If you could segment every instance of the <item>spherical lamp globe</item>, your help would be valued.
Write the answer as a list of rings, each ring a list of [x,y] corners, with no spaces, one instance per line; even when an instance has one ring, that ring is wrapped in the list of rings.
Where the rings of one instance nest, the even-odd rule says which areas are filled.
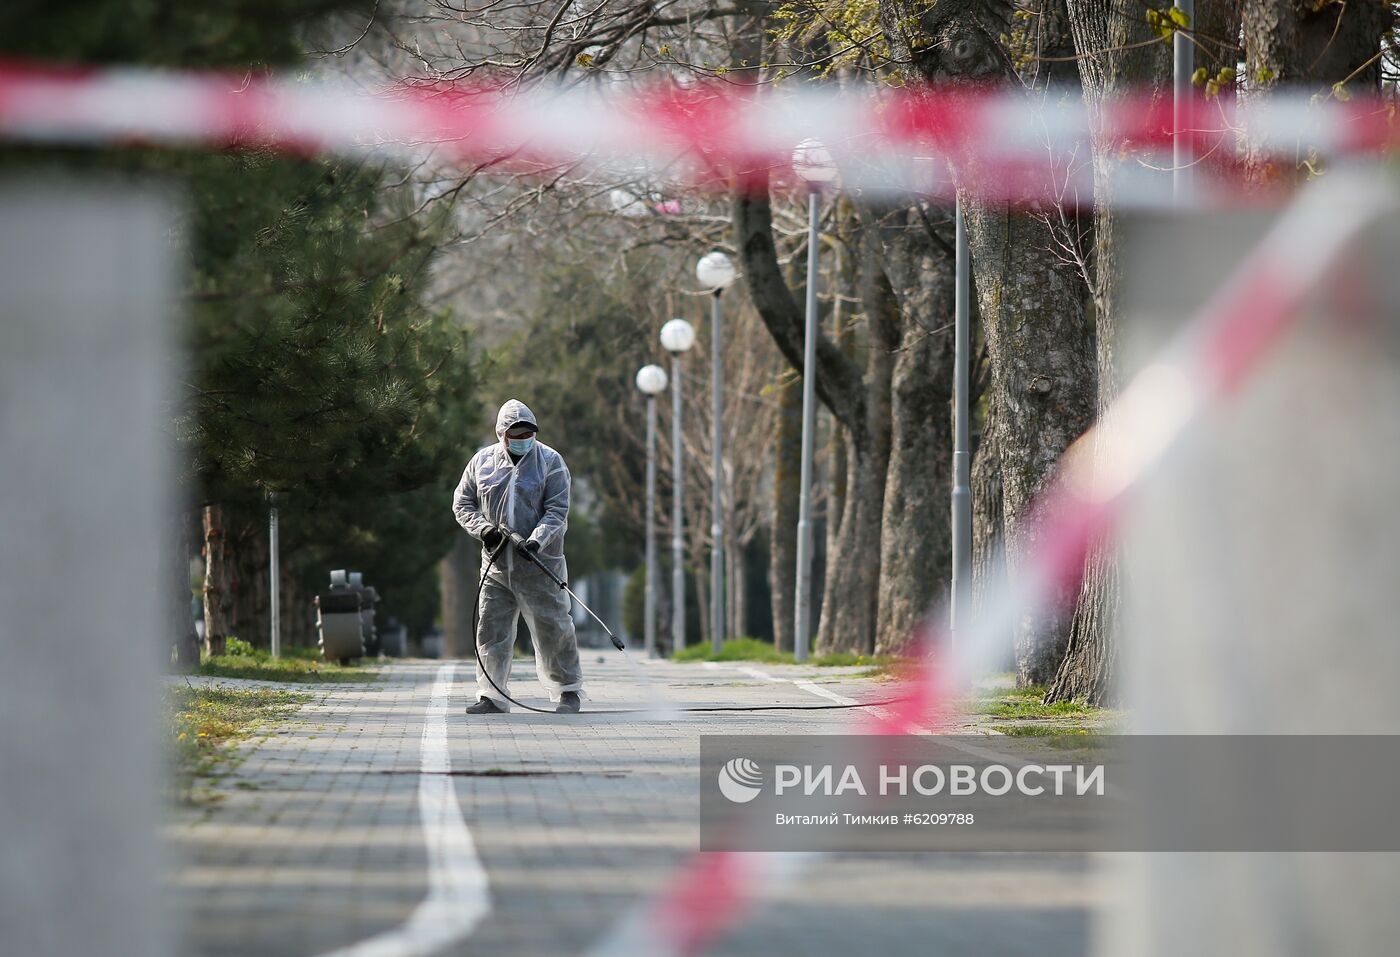
[[[699,260],[696,267],[696,276],[701,286],[709,290],[718,292],[728,287],[736,277],[736,271],[729,257],[720,251],[712,251]]]
[[[663,348],[674,355],[683,354],[691,349],[695,340],[695,331],[692,325],[682,318],[674,318],[663,325],[660,331],[660,340]]]
[[[646,395],[653,396],[660,394],[667,388],[668,382],[667,374],[663,368],[657,365],[649,364],[641,368],[638,372],[635,380],[637,388]]]
[[[792,165],[794,170],[810,187],[817,188],[833,181],[837,175],[837,168],[830,152],[818,139],[807,139],[798,144],[792,155]]]

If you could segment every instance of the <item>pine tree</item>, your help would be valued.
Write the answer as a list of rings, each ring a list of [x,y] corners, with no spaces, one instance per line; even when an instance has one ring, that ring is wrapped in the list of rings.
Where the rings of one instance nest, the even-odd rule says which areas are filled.
[[[470,344],[452,318],[425,303],[437,225],[412,212],[406,197],[386,188],[383,168],[348,162],[290,159],[260,154],[9,149],[2,158],[5,164],[111,175],[113,170],[183,184],[190,209],[189,227],[176,241],[190,268],[182,337],[188,358],[185,393],[171,413],[171,434],[188,465],[181,488],[186,504],[218,506],[231,624],[211,622],[218,630],[267,627],[258,605],[266,599],[265,509],[273,497],[286,516],[283,563],[289,580],[316,587],[330,566],[359,563],[383,593],[404,595],[404,617],[426,627],[434,615],[433,565],[448,548],[454,528],[442,502],[461,467],[466,420],[475,412]],[[64,63],[110,63],[262,71],[293,66],[301,57],[297,38],[304,29],[337,14],[363,15],[373,5],[363,0],[210,0],[196,5],[171,1],[76,0],[62,5],[16,0],[0,9],[0,54]],[[189,632],[189,601],[182,582],[179,608],[171,608],[180,632]]]

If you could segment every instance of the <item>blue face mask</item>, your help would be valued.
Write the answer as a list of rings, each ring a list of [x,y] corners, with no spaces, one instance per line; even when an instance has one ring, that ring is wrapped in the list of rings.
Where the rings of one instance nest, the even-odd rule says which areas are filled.
[[[528,452],[534,444],[534,437],[528,437],[523,439],[507,439],[507,445],[511,453],[522,455]]]

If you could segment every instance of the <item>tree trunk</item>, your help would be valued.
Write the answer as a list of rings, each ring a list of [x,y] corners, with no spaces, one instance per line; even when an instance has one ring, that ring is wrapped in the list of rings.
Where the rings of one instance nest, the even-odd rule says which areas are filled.
[[[282,580],[281,607],[284,644],[297,647],[316,647],[317,637],[311,603],[291,562],[284,560],[280,566]]]
[[[838,348],[855,362],[856,326],[844,300],[856,298],[858,281],[857,271],[861,258],[860,254],[852,255],[850,251],[866,235],[858,226],[853,230],[844,230],[840,240],[836,245],[834,274],[836,281],[831,311],[831,336]],[[847,490],[846,432],[837,419],[826,412],[829,428],[827,476],[827,492],[825,512],[825,555],[835,554]],[[839,199],[839,222],[852,222],[848,202]]]
[[[1068,0],[1068,11],[1075,40],[1084,95],[1092,112],[1120,94],[1167,96],[1172,68],[1170,47],[1164,43],[1149,43],[1155,32],[1142,15],[1128,15],[1108,0]],[[1098,705],[1113,700],[1120,588],[1116,555],[1108,548],[1096,551],[1087,562],[1070,629],[1067,651],[1046,695],[1046,702],[1069,700]],[[1093,142],[1095,182],[1094,244],[1091,257],[1098,380],[1097,406],[1100,414],[1116,399],[1119,389],[1116,354],[1119,274],[1116,242],[1117,220],[1113,191],[1119,144],[1098,138]],[[1233,68],[1238,58],[1233,42],[1240,29],[1240,7],[1225,0],[1201,0],[1196,7],[1196,61],[1212,77],[1223,67]]]
[[[879,231],[861,224],[854,247],[858,253],[857,280],[869,337],[864,384],[863,421],[847,429],[845,491],[839,527],[827,554],[816,647],[818,654],[839,651],[870,653],[875,650],[882,580],[887,570],[881,548],[887,473],[890,469],[892,385],[899,331],[899,304],[883,266]]]
[[[872,321],[872,348],[894,353],[891,395],[891,444],[883,500],[876,652],[903,652],[918,621],[947,595],[950,576],[951,419],[949,402],[952,390],[954,331],[952,326],[954,285],[952,230],[945,225],[937,234],[928,210],[918,205],[880,214],[872,226],[881,244],[884,271],[899,307],[896,327],[887,341],[878,341]],[[947,220],[947,212],[937,212],[937,219]]]
[[[1027,533],[1035,527],[1027,511],[1037,493],[1047,484],[1062,452],[1090,425],[1097,400],[1092,324],[1084,309],[1083,280],[1076,270],[1058,261],[1049,225],[1033,215],[961,195],[991,371],[990,393],[999,410],[992,435],[1001,465],[1008,574],[1014,579],[1034,544]],[[880,0],[880,19],[893,52],[927,82],[957,85],[1018,83],[1012,56],[998,39],[1011,33],[1010,5],[981,0],[940,0],[916,12],[901,0]],[[1023,685],[1052,679],[1067,642],[1067,630],[1053,614],[1034,614],[1017,623],[1017,681]],[[952,158],[955,176],[962,182],[976,173],[977,157],[964,154]]]
[[[852,443],[848,447],[847,480],[848,492],[835,551],[828,559],[819,623],[814,649],[818,655],[844,651],[868,654],[873,651],[880,576],[880,530],[884,477],[886,462],[879,458],[870,442]]]
[[[1168,95],[1172,70],[1171,45],[1149,42],[1154,33],[1141,14],[1128,15],[1108,0],[1066,0],[1077,50],[1080,54],[1080,77],[1087,108],[1096,113],[1105,101],[1119,95]],[[1104,705],[1112,698],[1117,654],[1116,631],[1120,601],[1116,554],[1109,547],[1094,550],[1087,563],[1071,621],[1065,653],[1044,699],[1048,703],[1065,700]],[[1116,241],[1117,212],[1114,205],[1113,186],[1118,144],[1097,137],[1093,145],[1095,191],[1094,236],[1091,260],[1098,386],[1096,404],[1099,415],[1114,401],[1119,390],[1116,360],[1118,263]],[[1209,15],[1210,0],[1202,0],[1196,10],[1196,27]],[[1204,44],[1195,47],[1198,57],[1206,52]]]
[[[657,654],[668,658],[674,651],[673,617],[672,613],[673,605],[669,556],[658,556],[658,568],[659,584],[656,590],[656,646]]]
[[[224,559],[231,572],[229,581],[227,633],[262,649],[270,649],[270,567],[266,521],[249,520],[242,512],[223,509],[225,537]]]
[[[1116,669],[1118,650],[1116,631],[1120,610],[1121,598],[1117,556],[1111,547],[1103,547],[1092,554],[1086,568],[1071,627],[1069,646],[1044,699],[1045,703],[1073,701],[1099,706],[1111,705],[1116,699]]]
[[[735,541],[729,548],[729,572],[731,604],[733,614],[730,634],[737,637],[749,634],[746,607],[746,599],[744,546]]]
[[[709,597],[709,590],[710,574],[708,565],[698,566],[694,578],[694,582],[698,606],[700,630],[700,638],[702,645],[708,649],[711,644],[711,634],[710,623],[711,603]]]
[[[1242,26],[1246,85],[1257,93],[1280,89],[1330,95],[1345,98],[1352,94],[1373,95],[1380,91],[1382,61],[1379,56],[1381,38],[1393,20],[1393,4],[1379,0],[1327,3],[1314,0],[1247,0],[1236,23]],[[1299,136],[1293,160],[1280,154],[1266,155],[1258,150],[1246,131],[1248,169],[1252,182],[1270,185],[1302,181],[1314,174],[1309,137]]]
[[[877,447],[865,390],[877,395],[888,392],[888,360],[871,360],[871,370],[864,379],[853,361],[824,335],[817,342],[816,394],[847,431],[847,490],[836,549],[827,562],[815,648],[820,653],[845,650],[869,653],[873,649],[878,575],[879,528],[885,461]],[[746,284],[758,313],[783,356],[795,368],[802,372],[804,317],[782,275],[773,240],[767,172],[761,170],[750,173],[736,195],[733,218]]]
[[[777,433],[774,445],[775,467],[773,485],[772,531],[770,537],[770,579],[774,641],[777,650],[793,651],[794,601],[796,566],[796,545],[800,484],[801,382],[796,376],[784,374],[778,387],[779,412]]]
[[[986,612],[986,606],[996,587],[1006,578],[1002,503],[1001,471],[994,438],[996,414],[995,405],[989,401],[983,434],[974,451],[971,473],[971,486],[973,507],[972,580],[972,598],[974,613],[980,617]],[[1004,660],[1009,667],[1014,666],[1015,657],[1014,634],[1008,630],[997,643],[1003,651],[997,657]]]
[[[727,537],[724,553],[724,562],[723,571],[725,583],[724,597],[725,631],[727,638],[732,639],[741,635],[736,623],[735,566],[735,543],[732,531],[734,527],[731,521],[727,526],[731,533]]]
[[[205,630],[204,649],[207,655],[223,655],[229,631],[229,604],[231,593],[231,572],[225,554],[225,532],[221,506],[209,505],[203,511],[204,554],[205,558],[204,605]]]
[[[466,533],[454,535],[452,547],[439,564],[439,574],[443,638],[443,658],[472,657],[474,638],[471,632],[473,613],[480,563],[479,549]]]
[[[999,413],[990,429],[1001,469],[1008,574],[1013,581],[1036,543],[1028,536],[1037,518],[1028,512],[1035,497],[1049,481],[1062,452],[1090,426],[1096,404],[1096,373],[1092,330],[1084,311],[1078,276],[1048,253],[1051,238],[1044,224],[1025,215],[971,201],[965,213],[991,367],[991,393]],[[1067,629],[1054,613],[1027,614],[1018,624],[1016,639],[1018,684],[1045,684],[1053,678],[1068,643]]]
[[[1320,3],[1315,0],[1248,0],[1243,5],[1243,25],[1248,80],[1261,87],[1290,86],[1325,93],[1336,83],[1346,82],[1352,92],[1375,94],[1379,89],[1381,77],[1380,40],[1394,18],[1392,3],[1375,0],[1357,0],[1345,3]]]

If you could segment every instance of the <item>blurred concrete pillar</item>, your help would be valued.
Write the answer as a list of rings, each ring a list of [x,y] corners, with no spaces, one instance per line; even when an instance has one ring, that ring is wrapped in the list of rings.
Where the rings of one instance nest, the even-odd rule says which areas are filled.
[[[161,855],[157,835],[164,779],[158,727],[161,657],[172,647],[164,638],[158,537],[167,517],[170,465],[160,431],[171,347],[166,332],[174,288],[173,207],[162,194],[129,187],[102,189],[79,183],[0,183],[0,611],[0,949],[12,957],[92,955],[160,957],[174,950],[160,902]]]
[[[1126,700],[1136,733],[1400,733],[1400,342],[1400,228],[1393,221],[1371,231],[1315,295],[1307,317],[1227,407],[1213,412],[1140,495],[1125,527],[1123,650]],[[1182,854],[1160,853],[1106,858],[1116,901],[1101,929],[1097,952],[1108,956],[1275,957],[1391,953],[1400,934],[1400,854]],[[1223,281],[1263,232],[1267,220],[1259,215],[1197,213],[1181,217],[1138,216],[1126,223],[1123,271],[1126,312],[1121,349],[1125,377],[1140,368]],[[1145,794],[1144,813],[1173,800],[1172,794]],[[1183,779],[1182,789],[1208,785]]]

